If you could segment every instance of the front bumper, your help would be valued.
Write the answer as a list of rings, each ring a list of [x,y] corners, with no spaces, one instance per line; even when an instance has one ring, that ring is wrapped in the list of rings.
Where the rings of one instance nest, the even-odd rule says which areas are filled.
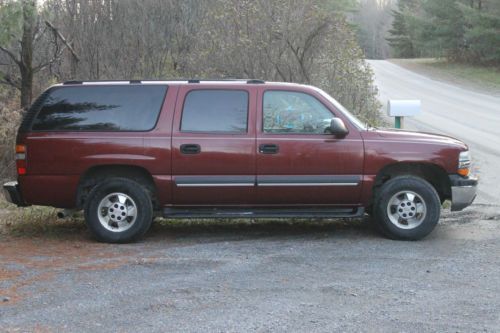
[[[450,175],[451,191],[451,211],[459,211],[470,205],[476,197],[478,180],[474,177],[464,177],[457,175]]]
[[[20,207],[24,207],[27,206],[23,199],[20,191],[19,186],[17,181],[12,181],[4,184],[3,187],[4,191],[4,195],[7,201],[12,203]]]

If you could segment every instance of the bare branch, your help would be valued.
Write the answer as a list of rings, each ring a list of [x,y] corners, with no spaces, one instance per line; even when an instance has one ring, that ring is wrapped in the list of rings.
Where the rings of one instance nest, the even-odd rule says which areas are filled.
[[[35,42],[39,40],[41,36],[43,36],[45,32],[47,27],[43,28],[45,29],[38,29],[38,30],[35,34],[33,40]]]
[[[54,56],[48,61],[44,63],[38,65],[33,68],[33,72],[35,73],[43,69],[44,68],[49,66],[56,62],[60,57],[64,51],[66,47],[67,46],[65,46],[61,48],[58,53],[54,54]]]
[[[79,61],[80,59],[78,55],[74,49],[71,45],[56,27],[51,23],[47,20],[45,22],[46,24],[54,33],[66,46],[69,49],[73,56],[75,60]]]
[[[13,52],[1,46],[0,45],[0,50],[7,54],[16,64],[20,65],[21,63],[21,61],[15,56]]]
[[[0,77],[2,77],[2,79],[0,79],[0,84],[7,85],[13,87],[17,89],[20,89],[21,87],[19,80],[17,80],[13,78],[11,76],[0,72]],[[15,81],[19,81],[17,82]]]

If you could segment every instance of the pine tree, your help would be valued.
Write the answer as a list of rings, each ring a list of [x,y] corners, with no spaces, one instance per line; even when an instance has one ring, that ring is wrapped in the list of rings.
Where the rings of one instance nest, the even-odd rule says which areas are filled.
[[[489,65],[500,65],[500,7],[494,7],[489,3],[483,4],[480,0],[470,6],[463,4],[459,7],[465,20],[465,24],[464,39],[467,52],[467,61],[472,62],[477,62]]]
[[[390,37],[386,38],[390,45],[393,49],[396,57],[412,58],[418,56],[418,51],[415,45],[415,42],[410,30],[410,27],[408,23],[408,16],[413,9],[414,11],[418,4],[418,1],[414,0],[400,0],[398,3],[398,9],[392,11],[393,19],[392,27],[389,31]]]

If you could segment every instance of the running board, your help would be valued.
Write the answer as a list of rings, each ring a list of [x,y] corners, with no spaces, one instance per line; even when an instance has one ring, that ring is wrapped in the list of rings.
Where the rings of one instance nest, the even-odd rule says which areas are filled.
[[[365,211],[363,207],[351,208],[238,208],[219,208],[194,207],[190,208],[165,208],[162,215],[167,218],[351,218],[362,217]]]

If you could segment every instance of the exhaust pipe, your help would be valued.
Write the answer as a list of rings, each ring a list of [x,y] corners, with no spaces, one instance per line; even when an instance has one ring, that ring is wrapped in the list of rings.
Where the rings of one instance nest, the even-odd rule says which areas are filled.
[[[58,212],[57,213],[57,218],[62,219],[69,217],[72,217],[74,215],[75,211],[70,209],[64,209]]]

